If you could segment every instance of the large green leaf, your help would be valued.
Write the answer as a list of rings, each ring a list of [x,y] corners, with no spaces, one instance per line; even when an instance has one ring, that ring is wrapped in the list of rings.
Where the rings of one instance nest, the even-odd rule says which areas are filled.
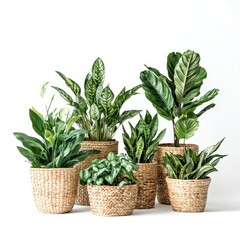
[[[199,117],[204,113],[214,107],[215,107],[215,104],[213,103],[211,104],[210,104],[204,108],[198,113],[196,114],[197,118]]]
[[[100,117],[100,113],[98,108],[96,104],[92,104],[90,108],[90,115],[93,120],[98,120]]]
[[[174,53],[176,52],[173,52],[169,54],[167,58],[167,67],[169,79],[170,78],[173,82],[174,78],[174,71],[177,64],[182,55],[182,54],[178,52]]]
[[[74,102],[71,96],[68,94],[62,89],[61,88],[52,86],[52,88],[53,88],[59,92],[63,99],[64,99],[70,104],[68,105],[74,106]]]
[[[92,69],[92,76],[94,81],[97,85],[97,86],[103,83],[104,79],[105,71],[105,69],[103,61],[99,58],[98,58],[94,61]]]
[[[137,162],[141,162],[141,158],[143,153],[144,147],[144,141],[142,137],[140,137],[137,142],[136,145],[136,154],[135,152],[136,160]]]
[[[186,94],[190,92],[194,87],[195,82],[200,70],[199,62],[200,62],[200,55],[192,51],[189,50],[185,52],[179,60],[175,68],[174,77],[174,82],[176,87],[175,92],[178,103],[181,104],[186,96]]]
[[[156,75],[151,71],[144,71],[140,73],[140,78],[143,83],[143,88],[145,92],[145,94],[147,98],[153,105],[161,116],[168,120],[172,119],[170,112],[173,106],[174,99],[173,98],[171,90],[164,79]]]
[[[40,168],[41,167],[41,163],[37,160],[34,154],[28,149],[23,148],[21,147],[17,147],[20,153],[29,160],[32,165],[32,167],[36,168]]]
[[[89,74],[88,74],[85,79],[84,86],[84,90],[85,96],[87,100],[90,105],[94,103],[95,101],[96,95],[97,85],[94,81],[91,75]]]
[[[105,111],[106,115],[108,113],[112,105],[112,100],[114,99],[114,95],[112,91],[108,85],[106,88],[104,88],[102,92],[100,97],[99,102]]]
[[[127,110],[129,111],[124,111],[120,116],[114,119],[112,119],[112,123],[111,121],[110,126],[114,126],[118,124],[120,125],[127,120],[135,116],[141,112],[141,110]]]
[[[29,110],[29,116],[32,123],[32,126],[34,130],[37,134],[43,138],[44,136],[44,122],[41,115],[33,109],[34,110],[30,109]]]
[[[155,117],[153,117],[149,127],[150,131],[150,136],[148,140],[148,143],[150,143],[155,136],[158,130],[158,117],[156,113],[154,116]]]

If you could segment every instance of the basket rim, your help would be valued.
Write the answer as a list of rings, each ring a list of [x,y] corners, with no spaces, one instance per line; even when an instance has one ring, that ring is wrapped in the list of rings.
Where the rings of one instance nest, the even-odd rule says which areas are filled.
[[[85,186],[90,187],[94,187],[99,188],[103,187],[111,189],[112,187],[112,189],[115,188],[115,189],[118,188],[120,189],[125,188],[134,187],[139,185],[137,184],[131,184],[125,185],[121,187],[120,186],[106,185],[99,185],[89,184],[88,186],[88,184]]]
[[[81,143],[88,142],[101,143],[117,143],[120,142],[114,139],[106,141],[98,141],[94,140],[84,139],[85,140]]]
[[[72,170],[76,170],[75,165],[74,167],[62,168],[47,168],[41,167],[43,168],[38,168],[30,167],[30,170],[38,171],[36,170],[43,171],[58,171],[56,170],[64,171],[68,171],[74,169]]]
[[[144,165],[142,166],[147,165],[157,165],[157,162],[152,162],[148,163],[137,163],[137,165]]]
[[[202,179],[177,179],[171,178],[167,176],[166,179],[166,181],[177,182],[187,182],[185,183],[190,182],[206,182],[211,181],[211,177],[207,176],[206,178]]]
[[[164,147],[175,148],[180,149],[178,148],[183,148],[184,146],[188,146],[186,147],[190,146],[194,146],[198,147],[198,144],[192,143],[182,144],[181,143],[179,147],[175,147],[174,144],[175,143],[162,143],[157,146],[159,147]]]

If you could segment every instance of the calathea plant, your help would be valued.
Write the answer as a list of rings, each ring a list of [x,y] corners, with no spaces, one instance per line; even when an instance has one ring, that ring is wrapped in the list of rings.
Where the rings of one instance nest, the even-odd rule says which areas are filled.
[[[90,164],[88,168],[80,172],[80,180],[81,184],[96,185],[101,185],[120,186],[135,184],[139,181],[133,176],[133,171],[138,169],[136,163],[134,163],[130,157],[126,154],[121,153],[117,155],[111,152],[110,152],[106,158],[102,159],[93,159]]]
[[[81,88],[76,82],[59,72],[56,73],[61,77],[72,92],[74,96],[74,100],[66,91],[58,87],[54,87],[60,94],[74,109],[73,115],[79,117],[77,122],[80,127],[90,130],[87,135],[88,140],[97,141],[107,141],[112,140],[117,129],[124,121],[133,117],[139,113],[139,110],[132,110],[120,112],[121,109],[126,100],[133,96],[140,87],[139,85],[129,90],[123,88],[118,95],[114,99],[114,94],[109,86],[103,87],[105,72],[104,62],[98,57],[93,64],[92,69],[92,73],[86,76],[84,84],[84,91],[85,99],[81,94]]]
[[[131,134],[128,134],[126,130],[123,125],[123,134],[122,134],[125,147],[125,149],[128,154],[135,162],[140,163],[148,163],[152,162],[154,154],[157,148],[159,143],[164,136],[166,131],[166,129],[162,130],[159,134],[157,134],[159,125],[158,122],[158,118],[157,114],[152,117],[150,113],[147,110],[144,118],[143,118],[140,113],[140,119],[137,123],[135,127],[133,127],[131,123],[129,123]]]
[[[178,52],[176,53],[173,52],[168,55],[167,64],[168,77],[165,76],[156,69],[151,67],[146,67],[149,69],[141,72],[140,76],[147,99],[153,104],[159,114],[164,118],[171,121],[172,123],[174,135],[174,145],[178,148],[180,139],[187,139],[191,137],[198,128],[199,124],[198,118],[205,112],[216,105],[213,103],[209,104],[200,111],[197,112],[196,109],[203,104],[213,99],[218,93],[218,89],[212,89],[202,96],[198,97],[200,94],[200,90],[204,80],[207,76],[206,70],[200,66],[200,55],[192,51],[188,50],[182,54]]]
[[[224,139],[221,140],[221,141],[214,145],[207,148],[198,154],[190,149],[186,148],[183,156],[177,155],[170,153],[166,153],[163,159],[165,168],[166,166],[168,177],[176,179],[202,179],[207,177],[211,173],[218,170],[215,167],[218,163],[225,155],[213,154],[217,151]]]

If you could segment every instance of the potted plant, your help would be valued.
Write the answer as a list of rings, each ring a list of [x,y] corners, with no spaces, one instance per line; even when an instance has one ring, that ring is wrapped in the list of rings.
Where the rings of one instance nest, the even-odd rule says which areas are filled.
[[[60,94],[74,109],[73,115],[79,117],[77,123],[80,128],[84,128],[88,130],[88,134],[86,134],[86,138],[82,145],[82,149],[96,149],[100,151],[100,153],[90,157],[78,165],[79,170],[85,169],[93,158],[105,158],[109,152],[118,153],[118,141],[114,141],[114,135],[118,128],[124,121],[133,117],[139,113],[139,110],[131,110],[120,112],[124,103],[131,97],[136,94],[136,92],[140,87],[140,85],[128,90],[124,87],[114,99],[114,94],[109,85],[103,87],[105,72],[104,62],[98,57],[93,64],[91,73],[87,74],[84,84],[84,91],[85,99],[81,94],[81,87],[76,82],[59,72],[56,73],[62,78],[73,94],[75,99],[74,99],[64,90],[58,87],[54,87]],[[79,185],[78,192],[76,200],[76,204],[85,205],[89,205],[89,202],[86,187]]]
[[[116,216],[131,215],[136,205],[137,199],[138,189],[137,180],[134,176],[132,171],[137,170],[137,166],[127,154],[119,154],[109,153],[107,158],[101,159],[95,159],[91,161],[89,167],[84,170],[80,171],[80,178],[81,184],[87,184],[87,188],[89,196],[90,204],[92,212],[96,215],[109,216]]]
[[[217,171],[216,166],[220,160],[227,155],[220,155],[215,153],[221,144],[224,139],[223,139],[215,145],[209,147],[204,150],[199,154],[186,147],[183,156],[170,153],[166,153],[164,157],[164,166],[166,167],[168,176],[166,179],[169,191],[171,205],[174,211],[183,212],[200,212],[204,211],[206,205],[208,189],[211,180],[208,176],[211,172]]]
[[[137,203],[136,208],[141,208],[143,209],[152,208],[155,206],[155,202],[157,182],[157,163],[154,159],[154,155],[157,148],[166,131],[165,129],[158,134],[158,119],[157,114],[152,117],[150,113],[147,110],[144,119],[140,114],[140,119],[134,128],[130,122],[129,124],[131,132],[132,133],[128,134],[123,125],[123,140],[127,154],[136,162],[138,167],[138,171],[134,172],[135,177],[139,180],[138,195]]]
[[[64,213],[72,210],[75,200],[77,190],[78,178],[77,170],[74,166],[87,157],[98,152],[97,150],[87,150],[81,151],[80,147],[87,131],[73,128],[73,125],[76,119],[74,116],[66,117],[65,122],[62,118],[63,111],[59,111],[55,110],[49,113],[50,104],[45,118],[35,108],[29,109],[29,116],[32,123],[32,128],[39,136],[39,138],[33,137],[20,132],[15,132],[14,135],[22,143],[23,147],[18,146],[17,148],[22,155],[27,158],[31,165],[30,172],[34,199],[36,207],[40,212],[47,213]]]
[[[192,51],[188,50],[182,54],[178,52],[169,54],[167,60],[167,68],[169,79],[156,69],[151,67],[140,73],[140,78],[142,82],[146,97],[156,109],[159,115],[167,120],[171,121],[173,130],[174,142],[173,144],[161,144],[158,149],[157,160],[160,165],[158,168],[158,178],[157,195],[159,203],[169,204],[169,198],[165,180],[166,172],[162,165],[165,152],[170,152],[182,155],[186,146],[197,152],[198,152],[198,146],[194,144],[185,144],[185,140],[193,136],[199,125],[199,117],[204,113],[216,105],[213,103],[209,104],[200,111],[197,111],[197,108],[213,99],[218,93],[218,89],[212,89],[199,98],[200,90],[204,80],[207,76],[206,70],[200,66],[200,55]],[[184,144],[180,144],[180,139],[184,139]]]

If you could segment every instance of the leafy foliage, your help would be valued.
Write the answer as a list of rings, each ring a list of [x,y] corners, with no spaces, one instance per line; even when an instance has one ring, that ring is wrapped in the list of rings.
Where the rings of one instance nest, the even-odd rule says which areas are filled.
[[[207,76],[206,70],[200,66],[200,55],[192,51],[188,50],[182,54],[178,52],[176,53],[173,52],[168,55],[167,60],[167,64],[168,78],[162,74],[157,69],[150,67],[146,70],[141,72],[140,77],[146,97],[156,109],[160,116],[172,122],[174,131],[174,140],[175,146],[179,146],[179,139],[187,139],[191,137],[198,128],[199,125],[198,118],[204,113],[215,106],[213,103],[206,106],[200,112],[196,113],[196,109],[203,104],[213,99],[218,93],[218,89],[213,89],[209,91],[201,97],[197,98],[200,94],[200,90],[204,80]]]
[[[58,112],[55,110],[47,114],[45,119],[38,111],[34,109],[29,109],[29,114],[33,129],[41,138],[39,139],[25,134],[20,132],[15,132],[14,134],[17,139],[22,142],[23,147],[18,146],[17,148],[22,155],[28,159],[28,160],[34,168],[40,168],[44,167],[49,168],[64,168],[73,167],[77,163],[83,160],[92,154],[100,152],[96,150],[87,150],[81,151],[80,149],[81,143],[84,139],[85,135],[88,132],[85,130],[77,130],[73,128],[73,123],[77,120],[76,116],[67,117],[66,121],[61,120],[62,111]]]
[[[218,170],[215,167],[218,163],[225,155],[213,154],[217,151],[224,139],[223,139],[215,145],[209,147],[204,150],[199,154],[196,153],[190,149],[186,148],[185,147],[184,156],[176,155],[167,152],[163,158],[165,168],[166,167],[169,178],[180,179],[202,179],[207,177],[211,173]]]
[[[157,135],[158,127],[158,118],[156,113],[153,118],[147,110],[146,114],[144,119],[140,114],[140,119],[138,122],[135,127],[133,127],[130,122],[129,125],[131,130],[131,134],[130,135],[128,134],[123,125],[123,134],[122,134],[125,147],[125,149],[128,154],[135,162],[140,163],[147,163],[152,162],[154,154],[157,148],[159,143],[164,136],[166,131],[166,128]]]
[[[128,119],[132,118],[140,112],[139,110],[132,110],[121,112],[120,111],[124,103],[131,97],[136,94],[141,85],[136,86],[129,90],[123,88],[118,95],[114,99],[114,94],[109,86],[103,87],[105,72],[104,62],[98,57],[93,64],[91,75],[90,73],[86,76],[84,84],[84,92],[85,98],[81,96],[81,88],[76,82],[57,71],[57,73],[64,81],[73,94],[74,98],[61,88],[53,87],[74,109],[73,115],[79,117],[77,122],[80,128],[84,128],[88,130],[87,139],[95,141],[105,141],[112,140],[116,131],[121,124]]]
[[[138,170],[137,166],[127,154],[115,154],[110,152],[106,158],[102,159],[96,159],[92,160],[88,168],[80,172],[80,183],[86,185],[86,184],[91,185],[107,185],[122,186],[126,185],[135,184],[139,181],[134,177],[133,172]]]

